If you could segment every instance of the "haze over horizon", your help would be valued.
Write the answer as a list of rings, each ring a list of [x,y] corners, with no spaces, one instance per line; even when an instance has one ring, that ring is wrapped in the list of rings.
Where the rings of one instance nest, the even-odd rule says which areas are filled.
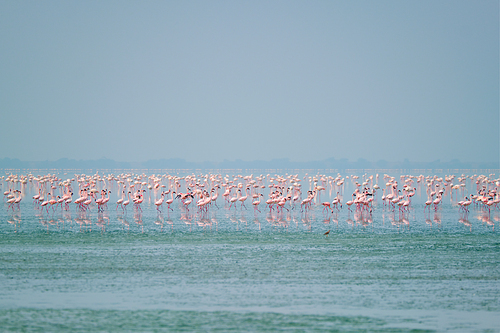
[[[323,170],[328,170],[336,172],[355,169],[360,170],[411,170],[427,170],[427,172],[458,172],[453,170],[477,170],[474,172],[497,172],[500,168],[500,162],[462,162],[458,160],[444,161],[438,160],[427,162],[418,162],[405,159],[403,161],[393,162],[383,160],[375,161],[369,161],[365,159],[360,159],[353,161],[332,158],[321,160],[302,162],[293,161],[287,158],[281,159],[245,161],[240,159],[217,162],[210,161],[194,162],[183,159],[160,159],[137,162],[125,162],[102,158],[95,160],[79,160],[63,158],[55,161],[21,161],[17,159],[0,158],[0,169],[8,170],[17,169],[29,170],[40,169],[96,169],[116,170],[131,169],[151,169],[155,170],[164,169],[190,170],[199,169],[205,170],[224,169],[241,169],[264,170],[269,169],[308,170],[312,169]]]
[[[286,158],[298,162],[338,159],[399,162],[407,159],[412,162],[453,161],[481,163],[500,163],[499,59],[499,1],[439,1],[402,2],[398,1],[323,1],[181,2],[165,1],[135,2],[101,1],[72,2],[62,1],[5,1],[0,3],[0,88],[1,136],[0,157],[25,161],[55,161],[59,159],[92,160],[107,158],[122,162],[137,162],[175,158],[192,162],[263,161]]]

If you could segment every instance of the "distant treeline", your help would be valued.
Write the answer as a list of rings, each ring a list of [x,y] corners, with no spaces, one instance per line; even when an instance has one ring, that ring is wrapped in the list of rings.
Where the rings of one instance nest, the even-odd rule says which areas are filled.
[[[438,160],[430,162],[413,162],[406,159],[401,162],[390,162],[383,160],[372,162],[365,159],[359,159],[356,161],[350,161],[346,159],[339,159],[331,158],[319,161],[301,162],[291,161],[288,159],[275,159],[268,161],[257,160],[253,161],[234,160],[234,161],[225,160],[221,162],[189,162],[183,159],[167,159],[149,160],[145,162],[118,162],[110,159],[82,160],[67,159],[65,158],[54,161],[23,161],[16,159],[5,158],[0,160],[0,169],[203,169],[323,169],[333,169],[341,171],[351,169],[425,169],[429,170],[440,169],[500,169],[500,162],[494,162],[485,163],[477,162],[462,162],[458,160],[453,160],[446,162]]]

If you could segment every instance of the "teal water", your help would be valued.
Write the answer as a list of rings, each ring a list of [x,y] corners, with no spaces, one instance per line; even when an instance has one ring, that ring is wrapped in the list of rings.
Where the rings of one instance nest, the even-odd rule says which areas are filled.
[[[176,205],[173,212],[157,213],[151,202],[144,204],[143,213],[119,213],[111,206],[103,213],[92,212],[80,213],[75,210],[43,213],[34,208],[30,200],[24,200],[19,210],[8,211],[5,204],[0,211],[0,326],[4,332],[32,331],[40,332],[75,331],[280,331],[314,332],[337,331],[401,332],[418,331],[498,332],[500,327],[500,238],[498,232],[499,210],[488,213],[476,207],[465,216],[451,203],[445,203],[437,212],[423,213],[423,206],[415,206],[404,216],[377,205],[370,216],[360,216],[345,209],[333,214],[325,214],[319,205],[306,214],[296,210],[279,214],[240,209],[229,211],[222,204],[207,215],[184,212]]]

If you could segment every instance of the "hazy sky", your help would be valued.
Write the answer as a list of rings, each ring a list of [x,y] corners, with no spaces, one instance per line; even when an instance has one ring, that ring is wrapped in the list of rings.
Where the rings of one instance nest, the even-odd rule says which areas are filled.
[[[500,143],[499,96],[499,1],[491,1],[172,1],[0,1],[0,156],[28,161],[56,160],[60,158],[97,159],[104,157],[127,162],[166,158],[182,158],[189,161],[266,160],[277,158],[305,161],[337,158],[400,161],[405,158],[419,162],[459,160],[463,162],[494,162],[499,160]]]

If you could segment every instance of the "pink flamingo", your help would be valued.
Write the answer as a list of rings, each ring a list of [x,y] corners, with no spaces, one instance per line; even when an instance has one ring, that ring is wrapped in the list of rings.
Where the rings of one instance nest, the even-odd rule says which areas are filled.
[[[228,202],[230,201],[230,197],[229,199],[231,192],[232,186],[228,186],[223,194],[222,193],[223,197],[227,200],[225,201]]]
[[[11,199],[14,197],[10,195],[12,195],[12,189],[8,189],[10,190],[4,192],[4,201],[5,199],[5,198],[10,199]]]
[[[103,190],[101,190],[101,198],[95,200],[96,203],[98,207],[98,212],[102,212],[103,210],[102,205],[103,207],[103,202],[105,198],[105,191]]]
[[[8,211],[11,207],[14,212],[14,205],[15,205],[18,198],[16,196],[18,192],[19,194],[19,203],[20,201],[21,195],[20,197],[20,192],[19,190],[15,190],[13,194],[13,197],[8,200],[7,202],[9,205],[7,209]]]
[[[315,196],[315,191],[308,191],[308,197],[302,200],[301,205],[301,212],[303,211],[307,211],[307,210],[311,205],[311,203]]]
[[[198,200],[197,205],[200,211],[207,212],[208,212],[208,208],[210,203],[211,203],[211,196],[207,191],[203,191],[205,192],[201,194],[201,198]]]
[[[103,202],[102,202],[104,207],[107,208],[107,201],[108,203],[110,199],[109,195],[111,192],[110,190],[109,192],[106,188],[105,192],[105,196],[103,200]]]
[[[329,202],[322,202],[323,208],[324,206],[323,211],[324,214],[324,211],[328,209],[328,210],[332,210],[333,211],[331,208],[331,203]]]
[[[465,209],[468,213],[469,211],[468,206],[472,204],[472,200],[467,198],[466,196],[465,200],[466,199],[464,203],[463,202],[464,211]]]
[[[218,209],[217,203],[216,202],[218,197],[218,193],[220,186],[217,185],[215,189],[215,193],[211,198],[211,202],[213,202]]]
[[[430,213],[430,206],[432,205],[433,201],[431,196],[429,195],[428,199],[425,203],[424,210],[425,213],[425,210],[427,207]]]
[[[65,203],[65,210],[69,210],[69,205],[72,201],[72,197],[73,193],[71,192],[70,191],[67,197],[67,198],[64,203]]]
[[[286,207],[285,206],[287,199],[287,197],[283,196],[281,196],[281,197],[277,199],[277,210],[281,213],[284,207],[288,212],[288,208]]]
[[[125,210],[126,212],[126,208],[130,203],[130,196],[131,192],[129,191],[127,195],[127,200],[123,201],[124,212]]]
[[[231,209],[231,207],[233,204],[233,202],[236,209],[236,201],[240,198],[241,194],[241,190],[238,190],[237,195],[236,197],[232,197],[229,201],[230,201],[230,204],[229,209]]]
[[[260,211],[258,208],[258,206],[259,206],[261,202],[260,197],[262,196],[263,198],[263,194],[260,193],[256,199],[252,202],[252,204],[254,208],[254,212],[257,211],[261,212]]]
[[[41,189],[39,189],[38,192],[38,194],[34,195],[33,198],[33,204],[38,203],[39,203],[39,200],[41,196]]]
[[[52,194],[50,201],[49,199],[49,204],[50,204],[53,210],[54,210],[54,205],[57,204],[57,200],[54,198],[54,194]],[[57,206],[56,207],[57,209]]]
[[[125,190],[123,190],[122,193],[121,198],[117,200],[117,204],[116,211],[118,208],[118,206],[121,206],[123,211],[123,205],[125,193]]]
[[[300,196],[301,192],[300,188],[298,188],[294,190],[296,193],[292,198],[292,202],[294,205],[294,207],[296,203],[300,200]]]
[[[244,204],[244,203],[248,197],[248,192],[249,188],[247,187],[245,191],[246,195],[244,196],[239,196],[241,197],[237,200],[241,202],[241,204],[240,209],[241,207],[245,207],[245,209],[247,209],[245,205]]]
[[[158,212],[161,212],[161,210],[159,209],[162,205],[164,201],[164,198],[165,192],[162,192],[161,197],[159,200],[155,201],[155,203],[154,203]]]
[[[168,206],[168,210],[169,209],[173,211],[173,209],[169,206],[173,203],[174,199],[174,195],[176,192],[174,191],[172,192],[171,193],[171,198],[166,200],[165,202]]]
[[[194,196],[190,194],[188,194],[187,199],[188,200],[183,201],[184,207],[185,207],[188,212],[189,210],[188,206],[192,203],[192,198],[193,200]]]
[[[92,201],[92,197],[94,197],[94,195],[92,191],[91,194],[86,196],[85,200],[82,202],[82,206],[84,210],[88,210]]]
[[[267,204],[270,211],[271,212],[273,208],[273,206],[275,202],[275,196],[274,194],[270,194],[270,198],[266,200],[266,204]]]
[[[347,207],[348,205],[348,209],[350,212],[351,210],[352,212],[351,207],[355,202],[355,200],[353,199],[346,202]],[[357,195],[354,192],[352,196],[353,196],[353,197]]]
[[[144,196],[143,193],[147,191],[143,189],[141,194],[141,190],[138,190],[136,194],[136,196],[134,200],[134,207],[138,210],[142,211],[141,205],[144,200]]]
[[[439,204],[441,203],[442,195],[440,192],[437,197],[433,202],[435,211],[437,211],[438,207]]]
[[[81,210],[85,210],[86,208],[86,206],[84,206],[84,201],[85,203],[88,199],[88,196],[87,189],[82,189],[84,190],[80,190],[80,196],[79,198],[75,200],[75,205],[76,203]]]
[[[48,214],[48,210],[49,200],[47,197],[46,200],[41,203],[42,211],[44,206],[45,207]],[[47,196],[51,195],[51,193],[47,193]]]

